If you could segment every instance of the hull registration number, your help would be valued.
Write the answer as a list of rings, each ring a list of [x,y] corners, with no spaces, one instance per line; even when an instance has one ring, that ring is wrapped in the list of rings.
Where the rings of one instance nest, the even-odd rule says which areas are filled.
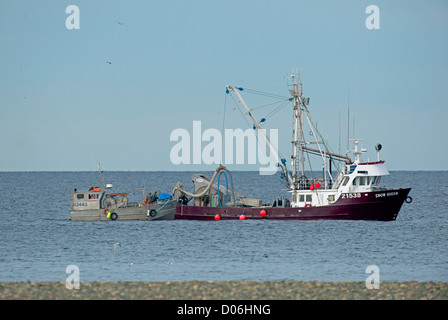
[[[77,202],[72,205],[75,207],[80,207],[87,206],[87,202]]]
[[[343,193],[342,195],[341,193],[341,198],[344,199],[350,199],[357,198],[361,198],[361,193]]]

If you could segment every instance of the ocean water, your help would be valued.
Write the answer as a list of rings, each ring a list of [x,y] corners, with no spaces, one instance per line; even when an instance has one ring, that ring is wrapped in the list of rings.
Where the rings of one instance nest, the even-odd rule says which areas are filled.
[[[383,178],[383,184],[389,187],[412,187],[410,195],[414,201],[410,204],[404,204],[395,222],[364,221],[250,221],[130,221],[74,222],[69,220],[70,193],[74,188],[81,189],[100,184],[99,172],[0,172],[0,281],[65,281],[69,275],[66,271],[67,266],[74,265],[79,268],[80,281],[155,281],[232,280],[365,281],[370,274],[365,271],[370,264],[379,267],[380,281],[448,281],[448,172],[396,171]],[[104,172],[105,183],[113,183],[115,192],[130,192],[130,201],[138,201],[143,194],[133,189],[145,187],[148,192],[158,190],[171,193],[176,182],[180,181],[192,192],[191,172]],[[260,197],[267,203],[286,193],[277,176],[261,176],[256,172],[232,172],[235,190],[247,196]]]

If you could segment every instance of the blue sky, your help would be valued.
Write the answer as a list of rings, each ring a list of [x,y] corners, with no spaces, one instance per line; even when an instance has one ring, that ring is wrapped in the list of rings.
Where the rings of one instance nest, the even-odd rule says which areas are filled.
[[[310,110],[323,134],[337,151],[339,140],[339,113],[341,118],[344,153],[346,148],[347,106],[355,117],[355,134],[369,151],[370,160],[377,159],[373,147],[378,141],[384,146],[381,155],[390,170],[448,170],[447,127],[448,105],[448,1],[419,1],[298,1],[232,1],[26,1],[1,0],[0,8],[0,171],[51,171],[96,170],[97,161],[106,170],[212,170],[217,166],[195,165],[174,165],[170,160],[170,150],[176,143],[169,140],[171,132],[180,127],[192,132],[192,121],[200,119],[203,128],[222,129],[225,99],[225,86],[229,84],[286,96],[288,92],[284,76],[296,67],[302,72],[305,95],[311,97]],[[279,130],[279,149],[283,155],[291,152],[291,109],[285,108],[266,125]],[[380,11],[380,30],[366,29],[366,6],[377,5]],[[80,10],[80,29],[67,29],[65,8],[76,4]],[[239,114],[230,107],[226,109],[225,127],[247,129]],[[258,170],[259,166],[235,165],[228,168],[239,170]]]

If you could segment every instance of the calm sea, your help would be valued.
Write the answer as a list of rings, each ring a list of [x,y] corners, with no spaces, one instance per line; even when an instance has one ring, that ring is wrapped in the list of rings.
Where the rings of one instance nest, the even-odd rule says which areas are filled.
[[[410,204],[404,204],[395,222],[357,221],[137,221],[73,222],[69,220],[70,193],[74,188],[83,189],[100,184],[99,174],[95,172],[0,172],[0,281],[63,281],[67,278],[66,267],[73,264],[79,268],[81,281],[160,281],[231,280],[366,281],[366,268],[372,264],[379,267],[381,281],[448,281],[448,172],[397,171],[382,180],[387,187],[412,187],[410,195],[414,201]],[[113,183],[115,192],[130,192],[130,201],[139,201],[143,193],[134,189],[146,187],[147,192],[159,190],[170,193],[176,182],[180,181],[192,192],[191,172],[104,172],[105,183]],[[287,194],[277,176],[259,176],[257,172],[233,172],[235,190],[245,195],[261,198],[266,202],[270,202],[279,196]]]

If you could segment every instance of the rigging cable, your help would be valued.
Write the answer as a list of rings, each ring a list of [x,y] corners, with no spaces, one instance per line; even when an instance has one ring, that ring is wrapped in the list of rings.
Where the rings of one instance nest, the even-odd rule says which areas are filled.
[[[227,92],[225,95],[224,107],[223,118],[222,126],[221,137],[221,148],[224,146],[224,141],[225,123],[226,108],[227,100]],[[223,158],[222,151],[221,149],[221,156],[220,163],[222,165]]]
[[[264,117],[266,119],[268,119],[277,113],[285,106],[290,102],[289,98],[288,100],[269,113],[269,114]]]
[[[311,129],[315,128],[314,129],[319,136],[327,152],[327,154],[330,158],[330,161],[333,161],[334,164],[339,173],[341,169],[338,164],[338,162],[336,162],[332,154],[334,153],[332,149],[325,143],[325,141],[319,131],[315,125],[307,108],[304,105],[304,109],[303,109],[306,113],[308,118]],[[331,180],[333,180],[332,177],[331,172],[330,174]],[[313,134],[314,136],[314,131]],[[316,141],[317,143],[317,138]]]
[[[277,95],[265,93],[245,88],[244,91],[248,91],[248,92],[280,99],[284,100],[276,103],[278,103],[282,102],[283,104],[279,106],[268,114],[269,115],[264,118],[266,119],[271,117],[276,113],[280,111],[283,107],[289,103],[293,99]],[[244,113],[241,109],[239,105],[235,100],[234,96],[232,95],[231,94],[232,99],[237,107],[249,128],[251,128],[252,127],[248,121],[247,118]],[[285,168],[286,172],[280,171],[283,173],[286,184],[289,188],[289,183],[288,178],[289,174],[286,168],[285,166]],[[274,150],[275,150],[279,157],[279,161],[283,162],[284,158],[282,154],[275,147],[271,145]],[[256,138],[258,142],[258,134]],[[281,166],[278,163],[277,166]],[[260,127],[260,122],[258,124]],[[250,111],[252,110],[254,109],[250,109]]]
[[[233,96],[234,95],[231,95],[232,99],[240,112],[242,114],[243,118],[250,129],[250,127],[251,127],[243,112],[240,108],[240,107]]]
[[[245,91],[249,93],[256,94],[268,97],[280,99],[289,99],[289,97],[282,96],[275,94],[273,94],[265,92],[255,90],[246,88],[244,88],[244,92]]]
[[[293,99],[291,98],[287,99],[282,99],[282,100],[271,103],[257,107],[251,109],[251,110],[255,110],[267,107],[273,105],[283,102],[285,100],[291,101]]]

